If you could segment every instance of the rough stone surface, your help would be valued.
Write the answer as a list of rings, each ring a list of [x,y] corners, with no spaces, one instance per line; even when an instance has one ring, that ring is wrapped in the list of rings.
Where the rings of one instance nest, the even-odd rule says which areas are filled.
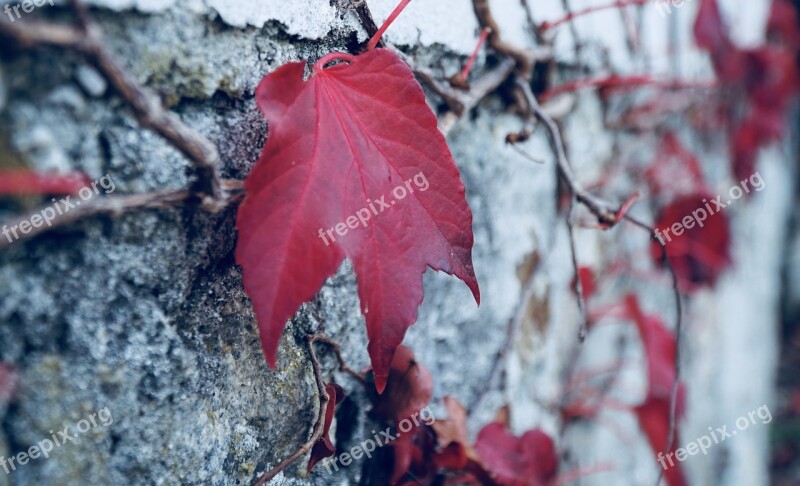
[[[0,455],[16,454],[107,406],[114,423],[96,427],[74,441],[0,479],[0,485],[67,484],[249,484],[296,449],[308,436],[319,408],[303,336],[321,329],[342,343],[346,360],[356,370],[369,366],[353,271],[347,263],[297,315],[284,333],[277,370],[268,369],[261,354],[256,323],[233,258],[235,208],[212,216],[188,207],[87,220],[0,252],[0,359],[18,367],[24,385],[11,407],[0,410]],[[629,414],[610,412],[602,417],[613,429],[581,423],[565,428],[542,404],[554,401],[575,350],[578,314],[569,286],[572,271],[563,216],[556,211],[556,174],[542,130],[521,148],[545,161],[535,165],[503,143],[504,135],[519,128],[519,121],[494,97],[454,129],[450,140],[475,217],[475,263],[484,301],[478,309],[463,283],[431,271],[425,277],[425,299],[406,341],[435,376],[434,412],[441,415],[440,398],[449,394],[475,406],[469,427],[474,434],[505,402],[512,405],[512,425],[518,433],[537,425],[561,438],[566,470],[612,460],[617,470],[587,478],[585,484],[652,484],[657,473],[649,446]],[[224,177],[243,179],[261,152],[267,128],[252,99],[261,76],[286,62],[354,48],[366,37],[355,16],[335,2],[260,0],[92,0],[93,12],[107,33],[108,45],[124,68],[156,92],[185,122],[210,138],[221,150]],[[731,209],[736,235],[737,266],[726,275],[717,292],[700,295],[687,306],[686,370],[691,401],[683,434],[689,440],[772,401],[780,270],[795,174],[783,161],[788,157],[776,147],[763,154],[761,171],[769,189]],[[25,165],[40,170],[82,170],[95,179],[109,173],[119,194],[186,186],[188,166],[182,156],[150,132],[142,130],[101,78],[74,55],[47,50],[8,56],[0,64],[0,167]],[[413,2],[387,36],[393,43],[411,46],[422,63],[452,74],[474,44],[477,26],[468,1]],[[620,156],[650,160],[653,140],[628,135],[620,142],[602,126],[602,107],[590,93],[578,97],[575,111],[564,121],[572,160],[583,181],[595,181],[602,166]],[[766,485],[766,426],[685,463],[694,484]],[[611,12],[583,19],[578,26],[588,43],[583,61],[593,69],[635,72],[646,64],[626,49],[620,15]],[[640,345],[629,327],[613,326],[586,342],[582,360],[598,366],[617,358],[631,365],[617,379],[626,399],[643,392]],[[647,239],[632,228],[606,233],[579,231],[579,256],[588,266],[646,252]],[[366,393],[344,375],[333,374],[349,392],[334,433],[342,451],[369,437],[378,426],[369,415]],[[381,484],[364,459],[329,475],[321,465],[307,478],[302,460],[277,477],[271,484]],[[521,276],[536,271],[529,315],[511,342],[505,392],[490,380],[492,359],[505,341],[507,324],[522,297]],[[671,295],[663,282],[623,282],[609,291],[639,290],[647,309],[674,323]],[[666,21],[651,9],[644,12],[649,35],[643,40],[655,70],[666,69]],[[491,1],[512,42],[530,43],[520,1]],[[562,15],[562,1],[530,2],[537,22]],[[718,168],[726,165],[722,140],[697,147]],[[560,59],[572,60],[574,41],[565,29],[555,42]],[[707,64],[687,55],[682,64],[684,75],[708,76]],[[394,8],[395,0],[370,0],[378,23]],[[675,14],[684,37],[696,6],[688,4]],[[59,6],[30,14],[50,18],[68,17]],[[27,207],[24,202],[0,206],[0,219]],[[717,173],[710,174],[721,192],[733,184]],[[643,220],[652,218],[647,204],[634,209]],[[761,16],[764,2],[760,5],[738,13]],[[624,198],[630,188],[615,187],[613,197]],[[746,23],[726,1],[727,10],[742,26]],[[599,62],[605,49],[612,53],[608,65]],[[324,357],[325,370],[333,370],[333,361]]]

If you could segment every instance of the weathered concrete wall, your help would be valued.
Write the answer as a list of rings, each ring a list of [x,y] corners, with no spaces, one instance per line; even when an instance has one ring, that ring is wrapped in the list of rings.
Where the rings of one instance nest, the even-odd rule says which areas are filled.
[[[232,256],[235,239],[233,208],[213,216],[189,208],[143,212],[117,218],[95,218],[0,252],[0,359],[19,367],[23,388],[0,422],[0,455],[15,454],[106,406],[114,421],[7,476],[0,472],[0,484],[63,484],[247,484],[292,452],[310,433],[318,403],[302,336],[319,328],[342,342],[346,359],[354,369],[367,366],[365,329],[358,310],[355,280],[347,263],[285,331],[277,370],[269,370],[263,359],[251,307]],[[517,432],[538,425],[557,435],[560,424],[540,403],[555,400],[577,331],[577,310],[568,286],[572,273],[563,218],[556,214],[556,175],[542,131],[523,147],[547,162],[537,166],[504,145],[505,134],[519,129],[519,120],[504,112],[498,100],[488,100],[471,120],[463,121],[449,136],[475,217],[475,263],[484,301],[477,309],[464,285],[441,274],[427,273],[425,300],[407,341],[436,379],[435,401],[448,394],[470,404],[484,388],[491,388],[469,425],[476,431],[508,400]],[[243,179],[260,153],[267,127],[254,105],[253,90],[264,74],[288,61],[350,49],[366,38],[354,14],[326,0],[279,1],[275,0],[93,0],[93,12],[106,31],[109,47],[129,72],[160,94],[189,125],[207,135],[221,149],[224,176]],[[794,177],[784,155],[774,148],[762,156],[767,190],[730,210],[736,226],[736,266],[715,290],[689,303],[685,374],[689,382],[689,409],[684,435],[688,441],[771,400],[781,257]],[[99,78],[75,56],[45,49],[36,53],[10,53],[0,66],[0,164],[21,163],[36,169],[80,169],[94,177],[111,174],[119,194],[185,186],[187,162],[157,137],[141,129]],[[603,418],[618,423],[624,435],[588,424],[568,428],[561,448],[570,452],[567,468],[612,459],[618,470],[590,477],[586,484],[638,484],[654,482],[656,471],[649,448],[630,416],[616,413]],[[452,74],[474,44],[477,26],[468,1],[419,2],[413,2],[387,35],[390,41],[417,47],[422,58],[435,59]],[[585,18],[576,25],[588,43],[582,60],[598,73],[606,71],[597,54],[607,47],[612,68],[626,73],[646,69],[648,55],[656,72],[667,69],[667,20],[644,8],[645,55],[628,54],[618,13],[608,12]],[[694,484],[766,485],[766,426],[686,463]],[[583,181],[593,181],[602,166],[618,156],[594,95],[579,95],[575,112],[565,120],[570,154]],[[528,258],[539,258],[531,316],[515,338],[509,360],[509,390],[499,392],[489,380],[492,358],[504,341],[507,323],[521,298],[519,270]],[[629,398],[642,389],[641,350],[630,330],[618,329],[588,342],[584,354],[595,363],[620,356],[614,343],[622,336],[622,355],[632,368],[619,379]],[[621,251],[642,252],[648,240],[633,229],[609,233],[579,232],[580,259],[599,266]],[[335,376],[351,394],[347,406],[354,419],[341,422],[337,434],[344,448],[372,435],[365,394],[344,375]],[[354,484],[371,482],[370,465],[364,460],[330,476],[319,466],[310,479],[300,479],[301,463],[279,476],[273,484]],[[517,0],[496,0],[491,3],[510,41],[530,45],[523,8]],[[664,286],[623,282],[616,291],[639,289],[648,308],[673,322],[671,295]],[[750,31],[767,3],[744,10],[731,0],[729,13]],[[630,154],[652,155],[653,139],[629,136],[618,142]],[[708,167],[726,167],[722,140],[701,148]],[[532,2],[536,21],[560,17],[561,1]],[[707,64],[696,55],[680,59],[683,75],[708,75]],[[565,29],[556,42],[559,59],[572,60],[574,44]],[[676,12],[685,44],[695,5],[688,4]],[[369,1],[379,23],[394,6],[395,0]],[[61,8],[46,6],[29,15],[46,18],[67,17]],[[732,185],[718,171],[710,174],[721,192]],[[652,219],[646,205],[634,209],[644,219]],[[6,207],[0,217],[20,208]]]

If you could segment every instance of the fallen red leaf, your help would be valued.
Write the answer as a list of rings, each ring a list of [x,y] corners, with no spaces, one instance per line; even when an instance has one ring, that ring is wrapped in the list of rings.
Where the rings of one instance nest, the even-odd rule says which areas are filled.
[[[370,355],[379,392],[385,387],[392,358],[408,327],[414,324],[423,295],[422,275],[428,267],[456,276],[466,283],[479,303],[479,291],[471,260],[473,237],[471,229],[472,215],[465,197],[465,189],[443,135],[438,131],[436,119],[409,67],[393,52],[379,48],[358,56],[334,53],[318,61],[307,83],[303,81],[305,62],[288,63],[263,79],[256,92],[258,105],[269,121],[270,134],[262,155],[245,183],[247,196],[238,213],[239,242],[235,254],[244,271],[244,286],[253,302],[260,328],[263,348],[269,365],[275,367],[279,338],[287,321],[303,302],[310,300],[347,257],[352,261],[357,278],[362,312],[366,319]],[[325,68],[334,60],[341,63]]]

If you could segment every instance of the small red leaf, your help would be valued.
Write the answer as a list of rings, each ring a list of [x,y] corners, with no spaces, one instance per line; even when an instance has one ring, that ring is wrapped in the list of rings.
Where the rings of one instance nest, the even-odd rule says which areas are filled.
[[[383,421],[393,423],[397,439],[391,442],[394,458],[393,470],[391,484],[398,484],[410,470],[414,477],[420,479],[435,473],[436,466],[433,459],[435,446],[435,435],[431,427],[431,417],[421,412],[429,405],[433,391],[433,380],[429,371],[416,360],[412,351],[408,347],[400,345],[397,350],[392,361],[385,390],[381,394],[373,393],[371,397],[374,405],[372,413]]]
[[[439,419],[431,425],[435,432],[440,449],[435,456],[435,462],[439,467],[460,470],[466,468],[469,460],[476,461],[480,459],[470,443],[467,428],[467,411],[459,401],[447,395],[444,399],[444,405],[448,415],[448,419]]]
[[[731,263],[730,248],[730,230],[727,215],[720,211],[725,209],[717,206],[715,198],[707,194],[697,193],[679,198],[662,209],[656,220],[656,234],[659,241],[653,240],[651,244],[651,255],[656,263],[662,264],[662,242],[665,246],[667,258],[675,271],[681,291],[691,292],[702,286],[714,284],[719,276]],[[719,201],[722,205],[726,205],[727,201]]]
[[[675,379],[675,373],[676,339],[671,331],[667,329],[659,317],[654,315],[647,315],[641,310],[638,300],[634,294],[628,294],[625,298],[626,313],[635,324],[641,338],[647,360],[648,396],[661,397],[670,397]]]
[[[433,380],[429,371],[415,360],[413,352],[407,347],[400,345],[397,350],[392,361],[388,378],[388,383],[384,392],[374,398],[375,405],[373,412],[385,420],[392,420],[397,423],[420,412],[429,405],[433,391]]]
[[[676,372],[675,362],[677,345],[675,337],[665,326],[659,317],[654,315],[647,315],[642,311],[635,295],[630,294],[625,297],[626,312],[631,320],[635,323],[644,347],[644,353],[647,360],[647,372],[648,384],[645,400],[633,409],[638,421],[655,453],[669,454],[663,450],[669,441],[672,391],[674,387]],[[684,486],[686,482],[679,461],[663,459],[667,467],[664,474],[670,486]],[[683,416],[685,405],[685,396],[682,383],[678,389],[676,400],[676,420]],[[670,452],[674,452],[680,442],[676,431]],[[659,462],[666,456],[658,455]]]
[[[669,439],[670,411],[670,398],[648,396],[645,402],[633,409],[635,413],[640,426],[644,432],[652,449],[657,456],[659,463],[663,460],[662,468],[666,466],[664,476],[669,486],[683,486],[687,484],[680,462],[672,456],[667,455],[674,452],[681,442],[676,431],[672,449],[667,453],[664,449]],[[679,398],[683,398],[683,389],[682,386],[679,390]]]
[[[410,69],[392,51],[377,48],[359,56],[332,54],[318,61],[308,82],[303,82],[304,62],[290,63],[264,78],[257,90],[257,103],[269,121],[270,135],[261,157],[245,183],[247,196],[238,213],[239,240],[235,256],[244,269],[244,285],[253,302],[260,328],[264,352],[270,365],[275,365],[279,339],[286,322],[304,302],[309,301],[347,256],[352,262],[357,278],[362,312],[366,317],[369,351],[379,392],[384,389],[393,355],[408,327],[414,323],[423,294],[422,275],[428,267],[457,276],[467,284],[479,302],[478,284],[472,266],[472,215],[465,198],[465,190],[444,137],[438,130],[436,119]],[[325,69],[334,60],[341,63]]]
[[[335,406],[342,401],[344,397],[344,391],[339,385],[331,383],[326,385],[325,390],[329,397],[326,409],[322,435],[313,446],[308,463],[307,472],[310,472],[319,461],[320,461],[335,454],[335,448],[332,443],[329,436],[330,429],[335,415]]]
[[[694,36],[698,46],[699,47],[712,52],[723,52],[733,48],[732,43],[728,36],[726,27],[723,20],[716,0],[701,0],[700,6],[694,26]]]
[[[421,423],[418,425],[414,425],[408,432],[396,431],[396,440],[391,443],[394,454],[394,470],[390,481],[391,485],[400,484],[414,484],[418,485],[429,484],[435,475],[437,468],[433,460],[433,453],[435,446],[435,435],[429,425]],[[412,483],[408,481],[401,482],[405,476],[409,476],[413,479]]]
[[[527,432],[520,437],[514,436],[503,424],[495,422],[484,427],[479,433],[475,445],[475,449],[487,474],[498,484],[502,486],[544,486],[549,484],[556,476],[559,461],[552,439],[540,430],[536,429]]]

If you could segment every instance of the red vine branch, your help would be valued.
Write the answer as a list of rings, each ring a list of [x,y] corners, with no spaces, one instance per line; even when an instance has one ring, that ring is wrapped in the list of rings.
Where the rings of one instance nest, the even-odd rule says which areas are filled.
[[[609,4],[590,7],[574,12],[570,12],[564,17],[555,21],[542,23],[540,27],[541,31],[552,29],[571,21],[576,18],[582,16],[596,12],[612,8],[620,8],[635,5],[643,5],[650,0],[619,0]]]

